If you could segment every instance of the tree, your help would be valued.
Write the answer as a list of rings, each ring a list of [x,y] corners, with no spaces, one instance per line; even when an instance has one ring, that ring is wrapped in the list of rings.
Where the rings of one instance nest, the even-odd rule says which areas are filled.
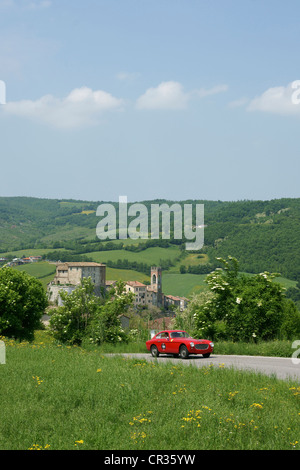
[[[127,341],[127,336],[122,329],[120,319],[120,315],[126,312],[128,308],[133,302],[134,294],[130,292],[128,294],[125,290],[125,283],[121,281],[118,281],[113,289],[110,290],[104,304],[100,306],[94,316],[89,329],[89,341],[99,345],[105,342],[111,343],[115,343],[123,341]]]
[[[222,325],[223,334],[235,341],[245,341],[262,339],[267,340],[275,338],[279,332],[284,319],[284,314],[286,298],[282,286],[272,280],[279,275],[266,272],[251,276],[244,275],[239,273],[238,261],[230,255],[227,260],[221,258],[217,258],[224,268],[218,268],[205,278],[211,291],[214,295],[211,300],[206,303],[204,307],[198,309],[195,316],[195,324],[198,329],[203,321],[207,323],[207,318],[211,326],[211,337],[217,332],[217,324]]]
[[[180,265],[180,274],[185,274],[186,273],[186,269],[185,265]]]
[[[20,340],[25,340],[32,341],[34,338],[34,331],[40,327],[40,320],[48,304],[46,294],[40,281],[24,272],[8,267],[0,269],[0,334],[9,337],[13,337]]]
[[[80,285],[69,294],[61,289],[60,296],[64,304],[51,312],[50,325],[54,337],[58,340],[64,342],[68,342],[72,344],[81,344],[82,340],[86,334],[88,328],[92,319],[103,301],[100,297],[96,296],[94,292],[94,286],[90,278],[83,278]]]
[[[190,333],[199,337],[209,337],[213,336],[211,330],[212,323],[209,309],[207,309],[207,305],[210,305],[214,294],[209,291],[198,293],[193,295],[190,302],[188,304],[187,308],[182,311],[178,308],[176,311],[176,315],[172,323],[175,329],[182,329],[186,330]]]
[[[124,284],[121,281],[117,282],[115,288],[111,289],[103,298],[94,294],[94,286],[90,278],[83,278],[80,286],[76,287],[71,294],[61,291],[60,294],[63,302],[62,306],[55,309],[51,315],[50,324],[54,337],[60,341],[75,344],[81,344],[84,338],[95,344],[100,344],[104,342],[109,342],[113,343],[126,340],[126,336],[121,327],[120,315],[125,312],[128,306],[132,304],[134,294],[125,292]]]
[[[289,340],[296,339],[300,337],[300,313],[295,304],[291,299],[286,299],[284,311],[284,318],[281,329],[281,335],[285,338]]]

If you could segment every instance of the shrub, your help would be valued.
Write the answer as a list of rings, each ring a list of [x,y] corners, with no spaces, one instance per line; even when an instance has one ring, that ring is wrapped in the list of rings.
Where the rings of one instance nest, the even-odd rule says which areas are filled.
[[[0,334],[9,337],[13,337],[20,340],[25,340],[32,341],[34,337],[34,331],[40,327],[40,321],[48,302],[42,283],[40,281],[24,272],[21,272],[9,267],[0,269]]]
[[[124,292],[124,283],[118,282],[115,288],[110,290],[108,294],[101,298],[94,293],[94,286],[90,278],[85,278],[77,288],[70,294],[62,291],[60,294],[63,302],[63,306],[59,307],[52,312],[50,322],[50,327],[55,338],[60,341],[75,344],[81,344],[83,340],[88,340],[94,344],[101,344],[105,342],[112,343],[127,341],[127,336],[121,328],[120,315],[125,312],[127,308],[132,302],[132,295]]]

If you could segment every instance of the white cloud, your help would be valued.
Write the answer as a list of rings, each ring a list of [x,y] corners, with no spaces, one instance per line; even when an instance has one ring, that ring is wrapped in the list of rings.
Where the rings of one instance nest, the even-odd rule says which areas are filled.
[[[137,99],[137,109],[182,109],[186,108],[189,99],[189,95],[184,92],[181,84],[177,82],[171,81],[163,82],[155,88],[151,88],[147,89],[145,93]]]
[[[86,87],[74,89],[66,98],[58,99],[51,95],[46,95],[35,101],[29,100],[24,100],[16,102],[8,102],[3,108],[4,112],[11,115],[27,118],[41,122],[44,122],[58,128],[75,128],[93,125],[97,123],[104,112],[114,110],[121,110],[124,104],[123,100],[116,98],[110,94],[102,90],[94,91]]]
[[[195,91],[198,97],[202,98],[208,96],[217,94],[222,93],[228,91],[228,86],[226,85],[218,85],[209,89],[202,89],[204,88]]]
[[[247,108],[248,111],[257,111],[266,112],[274,114],[287,115],[300,115],[300,103],[298,102],[300,95],[300,82],[296,81],[286,86],[281,86],[270,88],[263,93],[259,96],[253,99],[249,104]]]
[[[31,1],[27,2],[24,6],[24,8],[33,10],[40,9],[49,8],[52,4],[53,3],[49,0],[41,0],[39,1]]]
[[[167,109],[171,110],[180,109],[185,109],[190,101],[193,97],[203,98],[210,95],[214,95],[228,90],[227,85],[222,85],[216,86],[210,89],[204,89],[194,90],[190,92],[185,92],[182,85],[178,82],[173,81],[161,82],[157,87],[148,88],[143,95],[138,98],[136,105],[138,109]]]
[[[0,0],[0,8],[10,8],[26,10],[34,10],[48,8],[52,5],[52,1],[50,0]]]

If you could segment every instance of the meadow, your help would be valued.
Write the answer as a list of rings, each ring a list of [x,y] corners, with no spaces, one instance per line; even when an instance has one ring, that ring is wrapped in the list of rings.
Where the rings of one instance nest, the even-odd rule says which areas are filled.
[[[23,265],[17,266],[14,268],[20,271],[23,271],[34,277],[35,277],[41,281],[45,289],[47,288],[47,284],[52,281],[55,275],[56,271],[56,265],[40,261],[42,262],[31,263]]]
[[[113,261],[117,261],[119,259],[126,259],[130,262],[147,263],[145,264],[159,265],[162,260],[169,260],[174,261],[180,256],[180,252],[177,246],[172,246],[168,248],[154,247],[148,248],[140,252],[134,252],[123,250],[117,250],[93,252],[87,254],[96,262],[100,262],[105,263],[109,260]]]
[[[291,450],[300,448],[300,384],[258,374],[227,369],[223,365],[196,367],[123,358],[122,356],[110,357],[97,350],[92,350],[55,344],[46,332],[38,332],[34,343],[20,343],[2,338],[6,344],[6,364],[0,365],[0,449],[21,450],[71,450],[75,449],[122,450],[218,450],[224,449]]]
[[[175,270],[176,265],[168,270],[163,271],[162,277],[163,293],[170,295],[189,297],[193,294],[200,293],[207,289],[206,278],[206,274],[181,274]],[[130,259],[132,261],[146,262],[154,265],[159,263],[159,259],[169,259],[170,255],[170,248],[167,249],[157,248],[150,248],[140,253],[135,253],[122,250],[107,251],[91,253],[87,253],[89,256],[93,254],[93,259],[97,262],[104,262],[111,258],[114,262],[118,259]],[[48,283],[52,281],[55,275],[55,265],[44,261],[43,262],[28,264],[21,266],[16,266],[17,270],[25,271],[29,274],[41,280],[46,289]],[[150,282],[150,271],[149,275],[130,269],[122,269],[106,267],[106,280],[120,280],[127,281],[131,280],[138,281],[143,283]],[[296,282],[283,277],[279,277],[275,280],[284,286],[283,287],[287,288],[296,286]],[[34,250],[33,254],[31,249],[30,255],[42,255],[44,250]],[[171,250],[174,261],[178,253],[176,247]],[[24,252],[14,252],[15,255],[21,256]]]

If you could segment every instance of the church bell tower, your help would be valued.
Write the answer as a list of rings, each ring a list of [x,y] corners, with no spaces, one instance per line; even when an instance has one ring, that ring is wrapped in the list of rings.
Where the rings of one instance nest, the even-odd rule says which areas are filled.
[[[151,267],[151,288],[157,295],[157,305],[160,306],[162,305],[162,272],[161,267]]]

